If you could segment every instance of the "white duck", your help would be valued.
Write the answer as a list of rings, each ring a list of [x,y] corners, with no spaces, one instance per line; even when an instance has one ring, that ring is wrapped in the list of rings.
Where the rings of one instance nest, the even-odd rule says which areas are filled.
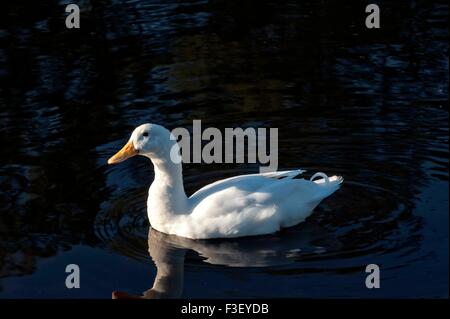
[[[317,173],[309,180],[293,178],[305,171],[295,170],[237,176],[217,181],[202,188],[188,198],[184,190],[181,164],[171,160],[171,151],[179,149],[175,138],[166,128],[155,124],[143,124],[135,129],[126,145],[108,160],[108,164],[119,163],[135,155],[142,155],[150,158],[154,166],[155,174],[154,180],[150,187],[147,205],[148,217],[152,228],[165,233],[194,239],[229,238],[268,234],[276,232],[281,228],[295,225],[305,220],[319,203],[338,189],[343,180],[340,176],[327,177],[324,173]],[[316,176],[321,176],[321,179],[313,181]]]

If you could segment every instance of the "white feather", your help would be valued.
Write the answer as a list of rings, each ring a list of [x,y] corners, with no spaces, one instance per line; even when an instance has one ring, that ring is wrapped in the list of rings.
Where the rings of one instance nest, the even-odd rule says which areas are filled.
[[[241,175],[217,181],[202,188],[188,198],[184,191],[181,164],[170,161],[170,152],[173,147],[177,147],[175,140],[169,131],[161,126],[153,124],[144,124],[135,129],[131,136],[130,141],[140,155],[148,156],[154,164],[155,179],[150,188],[147,206],[150,223],[156,230],[166,233],[194,239],[229,238],[273,233],[284,227],[292,226],[305,220],[319,203],[338,189],[343,181],[342,177],[336,176],[329,177],[322,173],[316,173],[310,180],[294,178],[306,171],[301,169],[257,174]],[[317,176],[322,178],[314,181]]]

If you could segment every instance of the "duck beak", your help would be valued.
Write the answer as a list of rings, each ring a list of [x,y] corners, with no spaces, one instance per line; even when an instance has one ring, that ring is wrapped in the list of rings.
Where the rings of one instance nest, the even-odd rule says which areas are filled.
[[[114,155],[110,158],[108,160],[108,164],[116,164],[121,162],[129,158],[138,154],[138,152],[135,148],[131,140],[125,144],[125,146]]]

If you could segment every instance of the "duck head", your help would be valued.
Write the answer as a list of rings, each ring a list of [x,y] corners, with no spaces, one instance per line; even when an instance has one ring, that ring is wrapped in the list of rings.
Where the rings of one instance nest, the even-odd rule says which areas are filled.
[[[118,151],[115,155],[108,159],[108,164],[116,164],[136,155],[142,155],[148,157],[153,160],[158,159],[162,159],[170,157],[173,146],[176,144],[176,140],[169,130],[168,130],[162,126],[155,124],[144,124],[139,126],[133,131],[129,140],[122,149]]]

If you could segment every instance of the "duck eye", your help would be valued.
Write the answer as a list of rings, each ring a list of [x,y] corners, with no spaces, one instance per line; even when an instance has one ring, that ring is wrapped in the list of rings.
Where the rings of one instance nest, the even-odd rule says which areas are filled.
[[[144,137],[148,137],[149,133],[148,135],[148,132],[144,132],[143,135]]]

